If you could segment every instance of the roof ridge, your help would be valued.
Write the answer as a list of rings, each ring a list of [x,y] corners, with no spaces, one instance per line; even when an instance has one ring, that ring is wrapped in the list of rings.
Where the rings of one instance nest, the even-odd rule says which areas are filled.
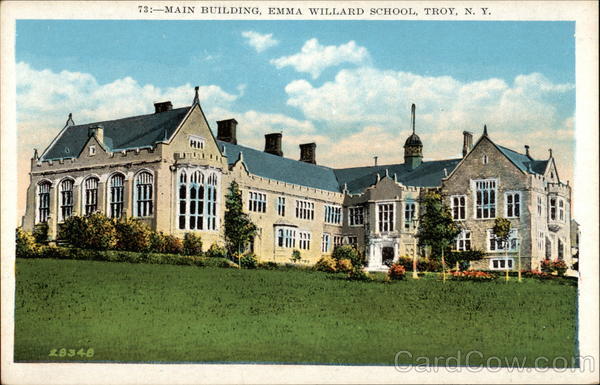
[[[187,107],[182,107],[176,108],[158,113],[155,113],[157,112],[145,114],[132,116],[121,118],[115,119],[111,119],[91,122],[79,124],[75,124],[69,127],[78,127],[90,125],[94,124],[98,124],[110,122],[124,121],[130,119],[145,117],[154,116],[158,114],[168,113],[174,111],[191,108],[193,106],[185,106]]]

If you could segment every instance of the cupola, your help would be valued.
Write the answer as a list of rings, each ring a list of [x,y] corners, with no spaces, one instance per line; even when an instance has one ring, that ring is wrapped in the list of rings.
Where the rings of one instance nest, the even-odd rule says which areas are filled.
[[[404,163],[408,165],[412,170],[419,166],[422,162],[423,155],[422,154],[423,145],[421,140],[415,131],[415,104],[412,104],[411,111],[411,123],[412,133],[405,142],[404,149]]]

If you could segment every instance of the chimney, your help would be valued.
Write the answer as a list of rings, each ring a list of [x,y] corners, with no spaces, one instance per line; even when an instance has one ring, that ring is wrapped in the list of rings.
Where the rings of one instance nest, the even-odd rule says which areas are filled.
[[[94,126],[90,126],[88,129],[88,137],[96,136],[97,139],[99,143],[104,144],[104,130],[102,125],[98,125]]]
[[[313,164],[316,164],[316,143],[311,143],[299,144],[300,150],[300,161]]]
[[[526,156],[531,159],[530,153],[529,148],[530,150],[530,146],[528,145],[524,145]]]
[[[234,118],[218,121],[217,120],[218,132],[217,139],[228,143],[237,144],[236,131],[237,126],[238,122]]]
[[[265,152],[279,156],[283,156],[283,153],[281,149],[281,145],[282,133],[272,133],[270,134],[265,134],[265,147],[264,152]]]
[[[464,139],[463,144],[463,148],[462,155],[463,153],[463,158],[472,150],[473,144],[473,135],[471,132],[467,131],[463,131],[463,135]]]
[[[378,160],[378,156],[374,156],[373,159],[374,157],[374,166],[377,166]]]
[[[166,101],[164,102],[154,103],[155,111],[155,113],[159,113],[167,111],[172,110],[172,106],[173,108],[171,101]]]

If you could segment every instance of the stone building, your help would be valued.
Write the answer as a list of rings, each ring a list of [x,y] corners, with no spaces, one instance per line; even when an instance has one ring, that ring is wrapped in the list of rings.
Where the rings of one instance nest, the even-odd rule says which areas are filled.
[[[552,155],[546,160],[532,160],[528,150],[523,154],[495,144],[485,132],[473,146],[472,134],[464,132],[463,158],[429,161],[423,161],[423,145],[415,129],[415,106],[411,112],[412,133],[404,144],[404,163],[335,169],[317,164],[316,143],[300,144],[299,160],[283,157],[281,133],[266,134],[264,152],[237,143],[237,121],[233,119],[218,121],[216,139],[200,106],[197,89],[191,107],[173,109],[171,102],[155,103],[155,113],[115,120],[77,125],[70,114],[65,126],[42,154],[33,155],[23,228],[30,230],[40,223],[48,223],[50,240],[55,238],[59,224],[71,215],[83,215],[98,211],[112,218],[131,216],[147,222],[152,229],[180,236],[189,231],[200,233],[206,246],[223,243],[224,197],[232,180],[240,185],[246,210],[259,229],[251,247],[262,261],[288,262],[293,250],[299,250],[304,261],[311,263],[332,252],[336,245],[350,244],[363,251],[372,270],[383,268],[386,261],[418,253],[416,238],[419,212],[419,197],[430,188],[441,191],[464,230],[455,242],[458,250],[477,248],[487,251],[487,258],[477,263],[476,267],[493,269],[516,268],[514,259],[520,249],[524,268],[536,267],[543,258],[565,258],[570,265],[570,186],[560,181]],[[503,249],[489,232],[497,215],[509,218],[514,228],[507,260]]]

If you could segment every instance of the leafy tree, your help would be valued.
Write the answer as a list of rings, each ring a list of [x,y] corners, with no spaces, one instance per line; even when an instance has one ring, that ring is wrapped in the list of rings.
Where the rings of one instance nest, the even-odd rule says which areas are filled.
[[[441,194],[437,192],[427,192],[423,198],[421,204],[421,214],[419,220],[419,226],[417,234],[418,242],[419,246],[429,246],[434,253],[440,252],[443,268],[443,278],[445,281],[445,253],[449,252],[449,247],[461,230],[458,225],[454,222],[451,212],[448,206],[444,204]]]
[[[509,246],[509,240],[511,228],[511,224],[509,220],[505,218],[501,217],[497,217],[495,220],[493,230],[494,236],[500,241],[503,246],[505,250],[505,260],[507,257]],[[508,271],[508,265],[507,264],[506,273],[506,282],[509,278]]]
[[[242,196],[237,183],[234,180],[230,185],[228,193],[226,196],[226,209],[224,219],[224,225],[226,246],[230,255],[241,254],[248,243],[256,233],[256,227],[251,221],[248,216],[243,210]]]

